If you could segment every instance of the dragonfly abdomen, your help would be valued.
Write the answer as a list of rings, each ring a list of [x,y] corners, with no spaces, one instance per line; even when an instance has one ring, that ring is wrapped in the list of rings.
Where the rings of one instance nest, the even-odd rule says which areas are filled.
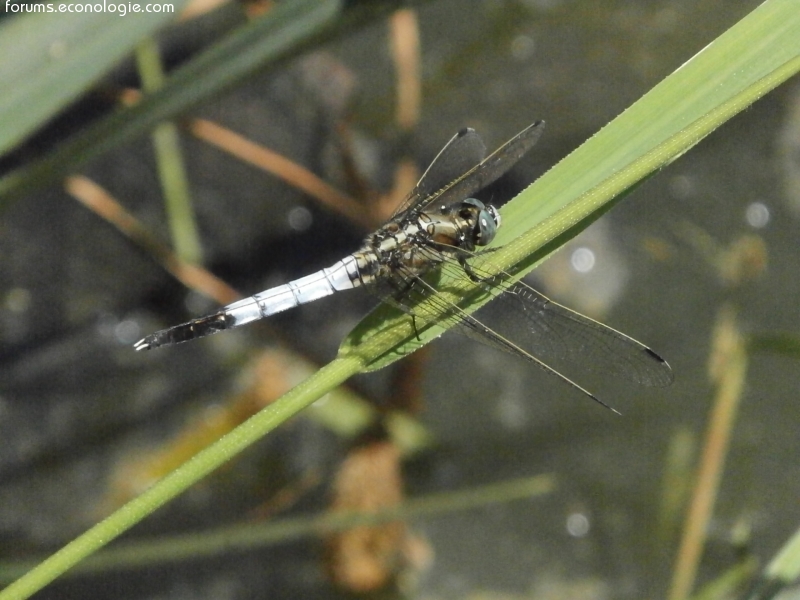
[[[254,295],[251,299],[240,301],[245,304],[248,300],[255,300],[259,308],[260,314],[257,318],[266,317],[300,305],[311,302],[339,291],[350,289],[362,285],[360,260],[354,255],[350,255],[332,266],[321,270],[315,273]]]
[[[357,254],[345,257],[330,267],[283,285],[272,288],[226,306],[210,316],[202,317],[174,327],[156,332],[144,338],[135,344],[135,350],[146,350],[165,345],[176,344],[206,336],[221,331],[237,327],[332,294],[338,291],[355,288],[363,284],[361,275],[365,261],[363,256]]]

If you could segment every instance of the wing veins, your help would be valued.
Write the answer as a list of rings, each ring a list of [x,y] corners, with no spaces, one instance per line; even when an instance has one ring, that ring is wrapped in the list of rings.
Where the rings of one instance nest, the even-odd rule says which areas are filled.
[[[422,316],[424,322],[429,325],[440,323],[450,324],[469,337],[490,346],[526,360],[541,368],[547,373],[563,381],[574,389],[615,413],[620,415],[618,411],[581,386],[546,363],[498,333],[484,323],[455,304],[443,300],[435,288],[423,279],[413,274],[409,274],[425,291],[421,296],[422,301],[437,305],[439,309],[424,316],[412,311],[415,317]],[[412,310],[418,309],[420,305],[415,305]]]
[[[553,301],[522,281],[513,282],[509,273],[503,271],[493,274],[471,265],[469,269],[483,281],[478,283],[483,292],[493,297],[485,303],[499,302],[504,312],[511,312],[519,317],[526,325],[526,333],[522,334],[530,353],[546,359],[576,363],[580,358],[580,363],[588,370],[598,372],[610,371],[638,384],[656,387],[668,386],[672,381],[673,375],[668,363],[650,348],[631,337],[598,321],[594,320]],[[438,268],[450,278],[464,278],[464,267],[434,248],[427,248],[431,258],[441,263]],[[517,325],[518,321],[504,314],[511,326]],[[470,253],[478,258],[482,253]]]
[[[537,142],[544,128],[544,121],[537,121],[520,132],[497,149],[489,156],[470,166],[466,166],[462,172],[454,175],[434,189],[428,189],[428,179],[436,180],[436,169],[451,159],[450,155],[457,150],[457,144],[460,135],[470,135],[483,145],[477,133],[470,129],[466,130],[466,134],[460,132],[449,141],[426,170],[417,185],[400,205],[391,219],[401,218],[410,211],[423,211],[435,203],[448,204],[466,198],[494,182],[514,166]]]

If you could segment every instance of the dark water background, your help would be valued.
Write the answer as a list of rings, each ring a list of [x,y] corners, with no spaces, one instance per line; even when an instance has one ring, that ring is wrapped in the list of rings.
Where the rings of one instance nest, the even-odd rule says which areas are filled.
[[[533,281],[545,292],[641,340],[669,359],[676,383],[663,391],[640,388],[583,373],[579,379],[625,414],[617,418],[524,364],[452,335],[434,343],[422,379],[426,407],[419,417],[439,445],[407,465],[406,482],[410,496],[544,473],[556,474],[559,490],[548,497],[414,522],[436,556],[411,593],[420,598],[537,597],[628,598],[665,595],[676,546],[675,529],[657,535],[667,449],[679,431],[700,440],[710,407],[711,389],[706,376],[712,327],[724,302],[735,304],[744,332],[797,332],[800,90],[795,78],[741,114],[640,188],[572,245],[541,268]],[[135,354],[129,344],[153,329],[181,322],[214,306],[186,292],[128,240],[55,187],[18,201],[0,215],[2,362],[0,366],[0,538],[10,559],[53,549],[94,523],[115,461],[167,439],[189,418],[236,389],[244,356],[272,343],[268,330],[258,327],[158,352]],[[472,125],[493,149],[535,119],[547,119],[547,131],[537,147],[491,192],[493,201],[512,196],[756,6],[755,2],[609,2],[440,0],[420,7],[423,71],[423,118],[409,146],[423,167],[458,128]],[[380,22],[273,72],[259,74],[192,114],[213,119],[284,154],[340,185],[334,117],[347,116],[360,166],[376,186],[387,185],[399,146],[392,122],[394,82],[385,23]],[[183,140],[208,266],[243,292],[252,293],[326,266],[357,247],[364,231],[318,206],[284,184],[187,136]],[[796,450],[800,369],[786,357],[753,355],[700,577],[705,581],[736,562],[733,530],[750,527],[749,550],[766,561],[798,525],[800,474]],[[248,553],[154,569],[59,581],[38,597],[178,598],[337,597],[321,576],[319,544],[314,539]],[[130,536],[209,528],[241,519],[276,488],[311,468],[330,474],[346,445],[322,426],[300,418],[257,445],[242,460],[196,487],[138,527]],[[168,236],[149,141],[141,140],[96,160],[85,170],[166,240]],[[367,296],[343,294],[274,319],[283,337],[318,362],[331,360],[341,339],[373,303]],[[765,249],[769,264],[759,277],[731,290],[697,244],[706,233],[722,250],[747,235]],[[168,56],[177,60],[214,27],[212,16],[170,43]],[[355,382],[367,396],[386,397],[389,372]],[[325,484],[298,502],[296,513],[323,510]],[[595,267],[583,274],[570,265],[589,250]],[[84,103],[63,119],[81,119],[91,108]],[[129,74],[122,68],[112,78],[124,82]]]

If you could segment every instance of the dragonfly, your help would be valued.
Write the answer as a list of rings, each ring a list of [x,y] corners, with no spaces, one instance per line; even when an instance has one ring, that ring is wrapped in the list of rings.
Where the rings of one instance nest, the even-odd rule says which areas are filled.
[[[454,325],[466,335],[531,362],[606,407],[610,407],[550,364],[555,360],[588,365],[589,369],[616,374],[641,385],[661,387],[671,384],[673,377],[669,364],[654,351],[629,336],[556,303],[523,282],[514,280],[508,273],[485,272],[474,260],[492,250],[485,248],[494,239],[502,220],[496,207],[471,197],[506,173],[537,143],[545,124],[537,120],[488,156],[482,138],[471,128],[463,128],[445,145],[389,220],[381,228],[367,236],[359,249],[327,268],[228,305],[211,314],[148,335],[133,346],[139,351],[181,343],[238,327],[344,290],[363,287],[374,292],[381,300],[410,314],[415,328],[433,324]],[[431,281],[436,273],[467,277],[492,298],[490,304],[500,306],[505,326],[487,325],[480,311],[470,315],[440,293]]]

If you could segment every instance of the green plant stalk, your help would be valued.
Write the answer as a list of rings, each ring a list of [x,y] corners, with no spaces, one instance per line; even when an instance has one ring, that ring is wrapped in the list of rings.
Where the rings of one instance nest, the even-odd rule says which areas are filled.
[[[502,211],[503,224],[493,244],[502,248],[481,258],[481,267],[489,272],[507,271],[519,278],[534,268],[553,252],[601,216],[644,179],[678,158],[724,122],[800,71],[800,2],[796,0],[768,0],[704,49],[505,206]],[[382,327],[393,331],[395,342],[387,353],[369,363],[371,369],[382,368],[443,333],[439,326],[418,333],[407,316],[388,306],[381,306],[364,320],[343,344],[342,352],[347,354]],[[470,313],[489,300],[469,279],[442,282],[463,310]]]
[[[543,496],[555,490],[555,481],[551,475],[538,475],[454,491],[437,493],[410,499],[398,505],[385,507],[374,512],[328,512],[313,516],[289,518],[263,523],[250,523],[226,527],[206,532],[139,540],[118,546],[95,554],[73,570],[74,574],[103,572],[113,569],[138,568],[200,558],[281,543],[302,537],[325,535],[361,526],[377,526],[394,521],[402,521],[479,508],[487,505]],[[7,564],[0,575],[10,575],[19,567]]]
[[[748,357],[736,318],[735,311],[731,305],[723,305],[719,311],[713,334],[711,363],[715,365],[711,377],[714,388],[712,404],[691,498],[687,507],[681,539],[677,550],[668,600],[682,600],[688,598],[694,586],[705,546],[707,533],[719,490],[732,433],[742,398],[747,377]]]
[[[189,184],[182,155],[179,132],[174,123],[166,122],[156,126],[152,134],[152,138],[165,204],[167,219],[170,229],[172,244],[177,255],[184,261],[191,264],[202,264],[203,260],[202,246],[199,239],[198,230],[190,195]]]
[[[769,0],[706,48],[514,200],[502,213],[506,222],[498,237],[504,243],[512,236],[520,238],[486,257],[494,266],[518,273],[529,269],[608,208],[618,194],[624,193],[646,176],[688,150],[715,127],[800,70],[800,13],[798,0]],[[93,551],[104,545],[196,481],[356,372],[389,363],[391,356],[413,350],[414,329],[408,318],[380,310],[372,313],[347,339],[337,359],[289,393],[202,452],[1,592],[0,599],[27,597]],[[700,89],[680,89],[688,81]],[[425,330],[420,337],[430,339],[435,332]],[[665,115],[664,97],[673,100]],[[584,160],[596,156],[600,166]],[[609,140],[619,140],[619,146],[609,145]]]
[[[748,345],[748,351],[752,353],[757,352],[767,352],[795,359],[800,359],[800,336],[784,333],[756,333],[749,336],[747,341]]]
[[[105,519],[75,539],[0,592],[0,600],[27,598],[48,584],[64,572],[114,539],[148,515],[242,451],[284,422],[359,371],[362,366],[355,358],[339,358],[319,370],[314,377],[301,384],[202,451]]]
[[[180,145],[179,133],[174,123],[164,122],[157,125],[153,131],[152,136],[161,185],[164,196],[168,223],[170,227],[173,246],[177,255],[183,260],[193,264],[202,264],[202,250],[190,195],[188,178]],[[165,80],[158,45],[154,39],[148,38],[137,47],[136,52],[137,65],[145,93],[155,92],[163,86]]]
[[[743,561],[735,565],[713,580],[705,585],[695,594],[691,596],[691,600],[725,600],[733,598],[739,598],[741,595],[741,590],[746,588],[747,583],[751,580],[753,575],[758,570],[758,561],[754,556],[750,556]]]

